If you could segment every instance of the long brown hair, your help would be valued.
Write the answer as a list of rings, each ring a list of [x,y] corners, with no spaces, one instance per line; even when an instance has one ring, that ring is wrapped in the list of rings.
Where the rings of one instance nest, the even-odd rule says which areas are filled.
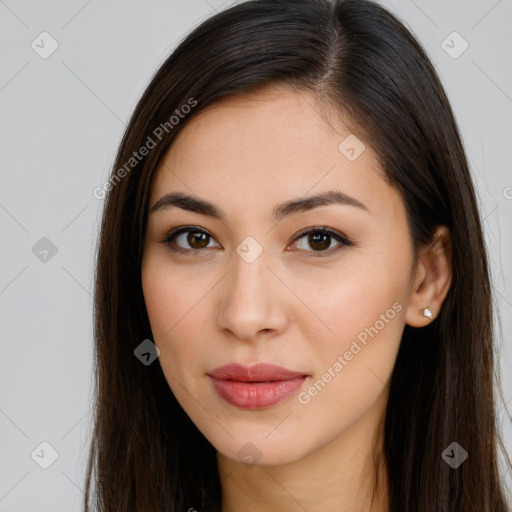
[[[187,416],[174,397],[157,361],[146,367],[133,353],[143,340],[152,338],[141,285],[141,260],[150,186],[154,172],[176,135],[201,111],[223,97],[251,92],[260,85],[285,84],[296,91],[312,91],[329,112],[341,114],[353,132],[375,151],[388,181],[399,190],[406,207],[411,235],[416,248],[428,243],[436,226],[445,224],[452,233],[454,278],[438,318],[420,330],[406,325],[393,373],[385,421],[384,446],[390,486],[391,512],[506,512],[505,493],[498,466],[498,445],[503,449],[497,426],[491,290],[487,255],[472,181],[455,119],[440,81],[423,48],[397,18],[378,5],[368,0],[256,0],[240,3],[207,19],[181,42],[155,74],[138,103],[126,129],[109,182],[99,191],[105,198],[97,256],[94,311],[95,359],[95,416],[86,480],[85,510],[112,511],[220,511],[221,490],[214,449]],[[468,453],[468,459],[455,470],[442,459],[442,452],[455,441]]]

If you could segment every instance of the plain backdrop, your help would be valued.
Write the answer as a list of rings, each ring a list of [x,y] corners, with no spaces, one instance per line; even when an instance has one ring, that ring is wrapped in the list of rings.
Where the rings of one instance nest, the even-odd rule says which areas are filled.
[[[0,277],[1,350],[0,365],[0,512],[81,511],[87,453],[90,439],[90,405],[92,389],[92,292],[95,245],[103,203],[92,192],[108,178],[124,126],[149,79],[183,36],[204,19],[229,4],[220,0],[125,1],[74,0],[70,1],[0,0],[0,108],[1,174],[0,203],[1,246]],[[501,316],[501,328],[498,332],[505,401],[512,405],[512,228],[512,54],[512,0],[395,0],[381,3],[397,13],[423,44],[441,76],[460,126],[479,197],[491,262],[496,307]],[[499,418],[509,451],[512,446],[512,427],[501,401]]]

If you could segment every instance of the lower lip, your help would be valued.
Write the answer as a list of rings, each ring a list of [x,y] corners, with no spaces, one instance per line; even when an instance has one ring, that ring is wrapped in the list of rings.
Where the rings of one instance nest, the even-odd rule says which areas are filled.
[[[230,404],[243,409],[260,409],[272,406],[286,399],[298,389],[305,382],[306,377],[300,377],[283,381],[253,383],[247,382],[212,379],[214,387],[218,394],[226,401]]]

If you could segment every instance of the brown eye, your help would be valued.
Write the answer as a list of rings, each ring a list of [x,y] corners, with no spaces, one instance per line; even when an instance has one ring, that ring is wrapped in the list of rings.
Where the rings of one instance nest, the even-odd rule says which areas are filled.
[[[347,238],[340,233],[338,233],[327,228],[317,228],[302,231],[297,237],[295,242],[298,249],[311,253],[312,256],[320,256],[332,254],[345,246],[349,246],[353,245]]]
[[[210,237],[204,233],[200,232],[195,232],[189,231],[186,238],[187,242],[192,248],[196,249],[200,249],[204,248],[208,246],[209,239]]]
[[[321,233],[308,234],[308,242],[310,246],[315,250],[323,250],[328,249],[331,243],[331,237],[329,234]]]
[[[221,247],[218,244],[210,245],[214,239],[210,234],[198,228],[194,228],[190,226],[177,229],[168,234],[163,243],[166,243],[173,251],[180,252],[198,252],[199,250],[214,247]]]

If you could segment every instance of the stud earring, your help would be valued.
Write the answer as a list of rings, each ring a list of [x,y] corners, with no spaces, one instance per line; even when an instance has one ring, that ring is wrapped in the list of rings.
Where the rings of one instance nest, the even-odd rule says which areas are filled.
[[[422,314],[422,315],[430,320],[432,319],[433,315],[433,314],[429,307],[427,307],[425,308],[420,310],[420,314]]]

